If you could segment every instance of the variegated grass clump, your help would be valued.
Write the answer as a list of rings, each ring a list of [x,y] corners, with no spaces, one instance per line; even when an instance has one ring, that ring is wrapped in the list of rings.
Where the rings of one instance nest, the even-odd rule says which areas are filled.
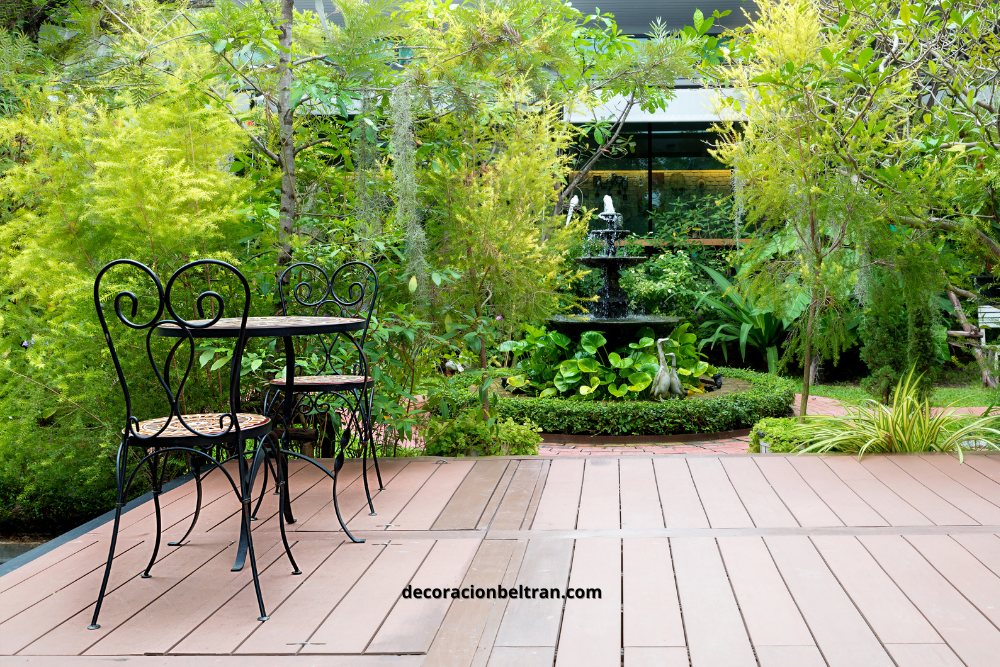
[[[814,416],[794,429],[795,435],[812,442],[803,452],[824,453],[832,451],[857,452],[859,458],[867,453],[891,453],[936,451],[956,453],[962,460],[963,444],[970,443],[1000,450],[1000,416],[990,416],[992,405],[978,418],[956,418],[954,408],[949,406],[932,415],[928,399],[919,400],[919,376],[915,377],[912,369],[909,374],[898,382],[891,407],[870,399],[848,404],[846,416]]]

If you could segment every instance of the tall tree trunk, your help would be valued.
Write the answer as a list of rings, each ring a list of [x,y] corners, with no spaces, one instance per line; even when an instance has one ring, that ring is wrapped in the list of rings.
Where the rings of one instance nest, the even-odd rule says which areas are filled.
[[[280,267],[291,263],[292,241],[294,231],[296,207],[294,127],[294,111],[291,105],[291,95],[293,84],[292,63],[293,20],[294,0],[282,0],[281,13],[282,22],[280,27],[278,71],[279,83],[277,112],[278,116],[280,144],[279,155],[281,162],[282,175],[278,238],[279,246],[277,262]]]
[[[806,329],[804,357],[803,360],[803,385],[800,402],[798,423],[803,423],[807,414],[807,408],[810,388],[812,357],[812,340],[817,306],[814,298],[808,309],[808,320]]]

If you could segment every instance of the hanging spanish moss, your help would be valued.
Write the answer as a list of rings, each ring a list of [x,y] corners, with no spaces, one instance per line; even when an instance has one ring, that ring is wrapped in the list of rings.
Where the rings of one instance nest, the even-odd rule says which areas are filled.
[[[354,180],[355,202],[354,215],[356,222],[356,232],[366,255],[370,250],[371,240],[383,234],[383,217],[391,208],[391,201],[383,186],[378,167],[376,147],[372,139],[374,135],[367,130],[360,133],[355,149],[355,165]],[[365,92],[362,104],[362,118],[367,118],[373,106],[371,96]]]
[[[416,298],[423,298],[427,291],[426,236],[417,211],[415,167],[415,150],[412,114],[412,83],[408,80],[395,88],[391,96],[390,107],[392,130],[393,177],[396,199],[396,225],[405,231],[406,274]]]

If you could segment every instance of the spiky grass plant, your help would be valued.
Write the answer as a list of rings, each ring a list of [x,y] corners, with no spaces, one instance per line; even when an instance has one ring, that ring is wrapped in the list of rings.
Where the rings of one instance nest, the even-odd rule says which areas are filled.
[[[857,452],[859,457],[867,453],[891,453],[936,451],[957,453],[962,460],[962,443],[973,441],[1000,450],[1000,417],[989,416],[993,406],[988,407],[983,417],[970,419],[956,418],[954,408],[949,406],[932,416],[928,398],[920,398],[920,377],[911,369],[907,376],[898,382],[891,406],[887,406],[871,399],[849,403],[845,416],[816,416],[794,429],[795,435],[811,442],[804,452],[823,453],[832,451]]]

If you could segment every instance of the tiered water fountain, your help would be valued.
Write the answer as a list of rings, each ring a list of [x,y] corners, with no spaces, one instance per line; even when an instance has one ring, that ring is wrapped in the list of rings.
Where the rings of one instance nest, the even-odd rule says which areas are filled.
[[[558,316],[549,321],[553,328],[576,340],[584,331],[594,330],[603,332],[608,341],[607,348],[612,349],[625,345],[633,340],[641,328],[650,326],[658,336],[668,335],[671,328],[682,318],[658,315],[637,315],[630,312],[627,295],[620,285],[620,271],[640,264],[648,260],[645,256],[624,256],[621,252],[621,242],[633,233],[622,226],[623,215],[616,213],[610,196],[604,196],[604,211],[597,216],[609,226],[605,229],[591,230],[588,236],[599,248],[599,253],[581,257],[577,260],[581,265],[601,272],[602,284],[597,293],[599,298],[588,315]],[[578,200],[574,197],[568,218]]]

